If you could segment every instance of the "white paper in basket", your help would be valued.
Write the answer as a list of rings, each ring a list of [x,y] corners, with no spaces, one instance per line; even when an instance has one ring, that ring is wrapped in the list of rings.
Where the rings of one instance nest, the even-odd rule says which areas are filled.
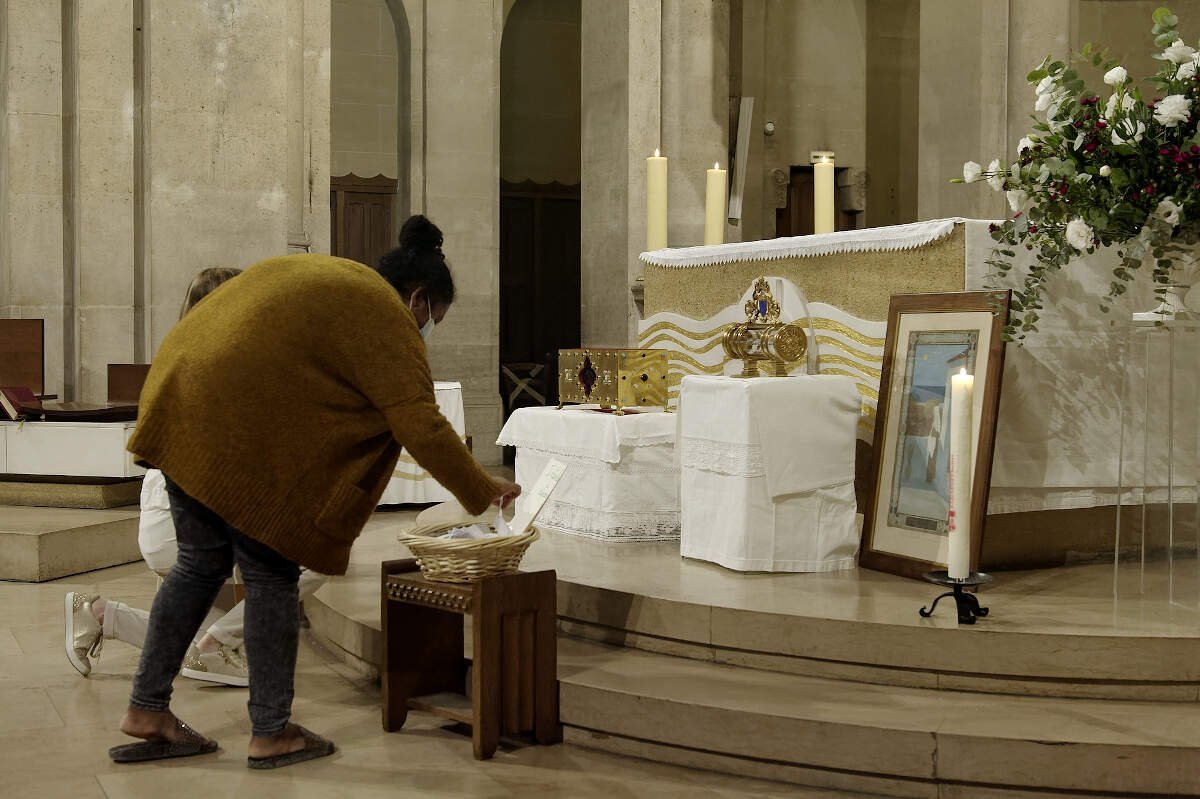
[[[530,491],[519,500],[517,513],[510,525],[504,518],[502,510],[498,508],[494,526],[497,536],[517,535],[526,532],[563,475],[566,467],[564,463],[552,459],[547,465]],[[476,539],[494,536],[479,524],[466,527],[457,527],[441,535],[442,539]]]

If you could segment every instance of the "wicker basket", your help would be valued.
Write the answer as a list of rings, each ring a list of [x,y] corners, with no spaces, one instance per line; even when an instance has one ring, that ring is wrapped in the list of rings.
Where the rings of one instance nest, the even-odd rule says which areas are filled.
[[[470,583],[488,576],[515,573],[526,550],[539,536],[537,529],[532,526],[528,532],[517,535],[480,539],[440,539],[440,535],[462,525],[461,523],[419,527],[399,535],[399,541],[410,549],[424,577],[433,581],[460,583]],[[494,531],[494,526],[489,524],[488,528]]]

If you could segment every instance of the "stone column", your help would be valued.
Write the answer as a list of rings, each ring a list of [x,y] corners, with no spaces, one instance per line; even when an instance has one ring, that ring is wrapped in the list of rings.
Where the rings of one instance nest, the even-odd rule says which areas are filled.
[[[46,345],[46,391],[63,395],[67,389],[64,380],[64,278],[62,66],[63,62],[61,3],[44,0],[0,0],[0,181],[0,315],[45,319]]]
[[[238,3],[178,3],[173,0],[145,0],[150,10],[146,33],[148,71],[145,95],[146,267],[148,272],[147,315],[152,352],[176,320],[185,288],[199,269],[217,265],[241,267],[287,251],[288,119],[287,0],[244,0]]]
[[[473,436],[476,456],[485,463],[499,463],[500,453],[494,442],[501,426],[502,412],[498,388],[499,130],[499,64],[503,11],[502,0],[440,0],[426,4],[423,22],[424,76],[421,103],[424,122],[424,191],[413,195],[414,204],[423,195],[423,212],[442,228],[445,238],[444,248],[457,284],[457,298],[447,324],[441,325],[429,343],[429,357],[436,378],[462,381],[468,433]]]
[[[77,398],[87,401],[104,401],[107,396],[107,364],[135,361],[135,276],[134,265],[135,218],[134,155],[134,27],[133,0],[78,0],[73,24],[75,43],[74,91],[67,96],[74,118],[75,141],[69,152],[73,212],[67,220],[74,246],[77,303],[76,346],[70,357],[75,362],[78,379]]]
[[[920,0],[920,59],[918,176],[918,218],[923,220],[955,216],[993,219],[1005,213],[1004,197],[985,186],[964,186],[947,182],[962,175],[962,164],[970,159],[986,165],[992,158],[1004,156],[1008,149],[1009,0],[981,0],[965,3],[954,0]]]
[[[1009,0],[1010,4],[1008,85],[1007,100],[1009,112],[1008,117],[1007,146],[1003,154],[1009,161],[1016,156],[1016,143],[1031,130],[1032,122],[1029,118],[1034,106],[1035,94],[1025,77],[1048,55],[1068,62],[1078,48],[1079,0]],[[1151,40],[1147,32],[1147,44]]]
[[[637,340],[638,313],[630,287],[643,272],[638,256],[645,248],[645,159],[659,146],[670,161],[668,242],[675,247],[702,243],[705,173],[717,161],[728,166],[728,2],[698,3],[681,0],[632,0],[628,3],[584,3],[582,9],[582,252],[582,338],[587,345],[626,347]]]

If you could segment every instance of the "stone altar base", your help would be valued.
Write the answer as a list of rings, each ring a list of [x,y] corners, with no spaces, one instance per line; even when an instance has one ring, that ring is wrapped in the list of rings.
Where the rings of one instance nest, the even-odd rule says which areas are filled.
[[[979,597],[993,612],[973,627],[959,626],[951,606],[924,620],[916,612],[939,592],[936,586],[867,570],[809,574],[740,574],[709,564],[682,560],[675,543],[611,544],[544,532],[521,564],[526,570],[558,570],[560,707],[567,743],[703,769],[820,787],[899,797],[978,799],[1066,797],[1196,795],[1200,763],[1200,609],[1166,602],[1164,574],[1150,574],[1144,596],[1114,603],[1112,564],[1001,574]],[[394,516],[374,518],[353,550],[349,575],[332,580],[305,604],[313,629],[348,661],[369,672],[380,658],[379,562],[407,555],[395,538],[404,521]],[[1177,566],[1176,585],[1200,578],[1193,562]]]
[[[97,510],[21,507],[7,507],[0,510],[0,579],[28,582],[38,582],[140,560],[141,556],[137,541],[139,512],[137,508]]]
[[[106,509],[138,505],[142,478],[113,478],[79,479],[32,476],[28,477],[0,476],[0,505],[7,505],[83,509]]]

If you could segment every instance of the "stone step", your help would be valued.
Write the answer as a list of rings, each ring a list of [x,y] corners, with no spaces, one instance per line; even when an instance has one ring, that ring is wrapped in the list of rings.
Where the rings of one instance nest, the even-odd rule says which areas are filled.
[[[1200,717],[1194,703],[1144,702],[1009,696],[856,683],[726,666],[573,639],[560,640],[561,713],[570,743],[696,767],[838,789],[907,797],[1023,796],[1050,789],[1076,796],[1191,796],[1200,791]]]
[[[0,506],[0,579],[30,582],[38,582],[140,560],[141,556],[138,544],[138,507],[96,510]]]

